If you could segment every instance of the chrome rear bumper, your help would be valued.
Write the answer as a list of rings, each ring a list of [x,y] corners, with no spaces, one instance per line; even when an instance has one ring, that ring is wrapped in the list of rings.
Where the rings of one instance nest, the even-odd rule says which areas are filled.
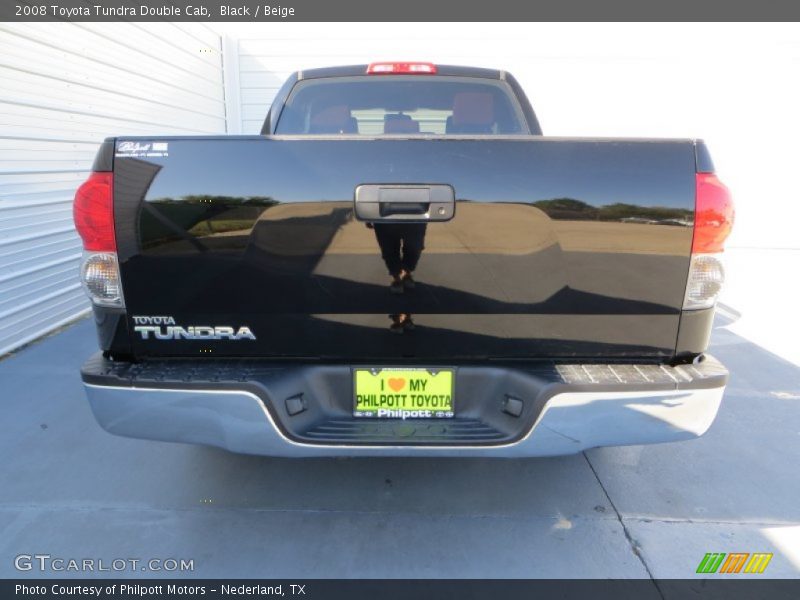
[[[110,433],[129,437],[209,445],[240,453],[295,457],[336,456],[393,456],[528,457],[573,454],[592,447],[668,442],[692,439],[706,432],[717,415],[727,378],[725,368],[709,356],[702,367],[675,367],[674,382],[598,382],[601,372],[572,365],[578,374],[562,369],[561,381],[547,381],[537,387],[531,384],[530,420],[519,422],[519,434],[510,439],[473,442],[468,439],[439,439],[434,443],[425,443],[426,437],[408,437],[408,431],[424,434],[432,424],[430,420],[395,422],[405,432],[389,438],[361,437],[352,433],[351,438],[320,440],[302,439],[287,429],[288,416],[278,409],[279,386],[268,379],[262,387],[231,382],[228,389],[220,389],[218,385],[205,387],[195,382],[185,387],[133,378],[123,383],[118,376],[107,384],[84,373],[85,388],[93,412],[99,424]],[[507,371],[493,367],[464,367],[463,377],[501,378],[516,390],[524,390],[525,378],[513,369]],[[308,395],[318,394],[321,404],[332,402],[324,394],[324,377],[306,386]],[[310,381],[307,371],[284,376],[293,380],[298,388]],[[485,398],[487,407],[500,406],[494,397]],[[616,366],[617,379],[623,379],[624,366]],[[333,374],[348,367],[328,367]],[[378,423],[386,430],[392,423]],[[491,419],[513,418],[501,415]]]

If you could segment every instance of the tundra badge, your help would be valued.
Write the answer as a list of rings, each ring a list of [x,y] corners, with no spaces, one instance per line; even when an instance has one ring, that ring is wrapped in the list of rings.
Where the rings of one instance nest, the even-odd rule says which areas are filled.
[[[170,316],[133,316],[134,330],[139,333],[144,340],[152,339],[165,340],[226,340],[256,340],[256,337],[248,326],[242,326],[238,327],[218,325],[214,326],[206,326],[200,325],[182,326],[176,325],[175,319]]]

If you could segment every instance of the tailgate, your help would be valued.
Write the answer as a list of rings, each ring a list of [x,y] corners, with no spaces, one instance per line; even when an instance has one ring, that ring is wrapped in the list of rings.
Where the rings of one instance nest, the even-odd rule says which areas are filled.
[[[661,359],[674,355],[692,238],[695,159],[692,141],[577,140],[522,137],[499,139],[320,139],[229,137],[117,140],[114,186],[116,233],[128,323],[136,356],[255,356],[357,361],[447,361],[492,358],[626,358]],[[400,294],[390,291],[389,266],[414,262],[419,253],[414,272],[416,286]],[[358,187],[363,207],[354,210]]]

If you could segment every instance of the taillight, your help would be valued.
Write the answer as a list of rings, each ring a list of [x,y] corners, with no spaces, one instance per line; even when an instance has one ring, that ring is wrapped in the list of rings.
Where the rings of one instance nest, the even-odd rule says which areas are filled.
[[[724,248],[724,243],[731,231],[734,218],[734,208],[729,189],[712,173],[697,173],[696,178],[696,194],[694,234],[692,248],[692,253],[709,253],[722,252]]]
[[[93,172],[86,181],[76,191],[73,207],[73,216],[76,229],[82,239],[85,250],[80,270],[81,280],[85,291],[94,304],[112,307],[124,307],[117,255],[113,213],[113,175],[108,172]]]
[[[84,249],[92,251],[116,251],[116,244],[114,230],[113,207],[113,180],[112,173],[104,172],[93,172],[87,180],[76,191],[73,207],[73,216],[76,229],[83,241]]]
[[[369,65],[367,69],[367,74],[437,74],[437,69],[434,64],[427,62],[376,62]]]
[[[734,219],[734,208],[729,189],[712,173],[697,173],[696,178],[695,217],[690,266],[683,306],[683,310],[695,310],[713,307],[724,283],[725,274],[721,256],[724,249],[724,243],[731,231]]]
[[[85,251],[81,266],[81,280],[85,291],[94,304],[112,307],[124,307],[124,302],[116,253]]]

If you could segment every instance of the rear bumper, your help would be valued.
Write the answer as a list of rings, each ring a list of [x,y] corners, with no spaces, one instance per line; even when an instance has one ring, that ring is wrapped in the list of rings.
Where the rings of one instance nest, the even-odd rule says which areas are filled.
[[[129,437],[210,445],[241,453],[293,457],[336,456],[439,456],[526,457],[572,454],[592,447],[670,442],[695,438],[706,432],[716,416],[727,380],[727,370],[711,356],[698,365],[671,367],[651,365],[555,365],[531,367],[459,366],[456,377],[456,419],[445,421],[392,421],[356,420],[349,416],[351,392],[345,383],[351,381],[349,366],[295,366],[254,368],[252,363],[220,366],[199,362],[176,362],[142,365],[111,363],[95,355],[82,370],[87,395],[97,422],[110,433]],[[515,417],[504,410],[509,397],[522,400],[524,409]],[[291,415],[287,400],[300,397],[304,411]]]

